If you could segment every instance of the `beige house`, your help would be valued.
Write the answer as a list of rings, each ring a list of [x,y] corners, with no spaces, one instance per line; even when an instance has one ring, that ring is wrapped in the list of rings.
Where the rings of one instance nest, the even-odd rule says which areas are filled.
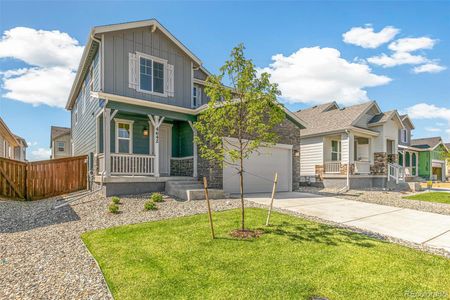
[[[52,126],[51,129],[51,141],[50,145],[51,149],[51,159],[61,158],[68,157],[72,156],[71,137],[71,128]]]
[[[387,181],[389,168],[397,164],[397,152],[399,131],[404,127],[397,110],[383,112],[375,101],[346,107],[339,107],[336,102],[328,103],[299,111],[295,114],[308,124],[307,128],[301,130],[300,159],[300,180],[307,183],[319,183],[327,187],[341,187],[349,185],[353,188],[385,187]]]
[[[0,157],[22,161],[26,161],[26,151],[27,145],[26,141],[22,138],[12,133],[3,120],[0,117]]]

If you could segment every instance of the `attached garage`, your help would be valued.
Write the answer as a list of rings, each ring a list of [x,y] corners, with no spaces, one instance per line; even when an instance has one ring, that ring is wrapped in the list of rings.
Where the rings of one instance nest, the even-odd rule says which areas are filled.
[[[244,190],[245,193],[254,193],[271,192],[273,185],[270,181],[272,181],[276,172],[278,173],[278,178],[277,191],[292,191],[292,157],[293,145],[277,144],[271,147],[260,147],[257,151],[253,152],[251,156],[244,161]],[[223,173],[223,188],[226,193],[240,193],[239,176],[235,167],[224,164]],[[226,138],[229,143],[224,143],[224,145],[231,144],[236,146],[236,139]]]
[[[432,179],[435,180],[441,181],[445,181],[445,162],[437,161],[433,161],[432,164]]]

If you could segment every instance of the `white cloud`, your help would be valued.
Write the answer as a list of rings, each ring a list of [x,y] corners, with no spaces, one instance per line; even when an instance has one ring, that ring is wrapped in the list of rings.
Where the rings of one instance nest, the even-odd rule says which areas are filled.
[[[51,154],[51,150],[47,148],[39,148],[31,151],[31,156],[27,158],[32,161],[41,160],[46,160],[50,159]]]
[[[438,73],[445,70],[447,68],[436,63],[428,63],[420,66],[418,66],[413,68],[413,72],[416,74],[423,73]]]
[[[56,66],[67,67],[71,69],[76,69],[83,51],[83,47],[79,45],[78,41],[71,37],[66,33],[55,30],[55,31],[36,30],[32,28],[21,27],[18,27],[5,31],[0,41],[0,58],[14,58],[25,62],[30,65],[44,67],[51,67]]]
[[[342,58],[339,51],[333,48],[329,48],[311,47],[312,48],[302,48],[289,56],[278,54],[272,57],[273,63],[268,67],[258,70],[268,72],[271,76],[271,81],[278,83],[284,99],[290,102],[305,103],[321,103],[335,100],[343,104],[352,104],[369,100],[365,88],[378,86],[386,84],[392,80],[388,77],[374,74],[368,65],[356,62],[350,62]]]
[[[4,96],[10,99],[32,104],[37,105],[43,104],[56,107],[64,107],[69,92],[83,51],[83,47],[79,45],[78,41],[70,36],[66,33],[58,31],[54,31],[36,30],[32,28],[21,27],[17,27],[12,29],[5,31],[0,41],[0,58],[7,58],[20,60],[29,65],[29,67],[17,69],[3,70],[0,74],[3,83],[2,87],[5,91]]]
[[[11,76],[4,79],[3,87],[7,92],[3,95],[7,98],[20,101],[34,105],[44,104],[55,107],[64,107],[73,81],[75,77],[75,73],[69,69],[61,67],[41,68],[34,67],[26,70],[27,71],[18,76]]]
[[[420,37],[418,38],[402,38],[395,41],[389,44],[388,48],[393,51],[398,52],[411,52],[416,51],[422,49],[431,49],[435,46],[436,40],[426,37]]]
[[[420,103],[410,107],[406,109],[406,113],[412,118],[421,119],[439,119],[444,120],[450,123],[450,108],[443,107],[439,107],[433,104]]]
[[[407,64],[413,64],[413,65],[425,63],[428,61],[426,57],[419,55],[413,55],[409,53],[405,52],[396,52],[390,56],[383,53],[381,55],[368,58],[367,61],[373,64],[379,65],[385,68],[390,67]]]
[[[365,48],[376,48],[383,44],[388,42],[394,38],[398,34],[400,30],[394,27],[390,26],[384,27],[380,32],[375,32],[372,26],[369,25],[365,27],[353,27],[347,32],[342,35],[345,43],[353,44]]]
[[[432,127],[425,127],[425,130],[431,132],[440,132],[441,130],[440,128]]]

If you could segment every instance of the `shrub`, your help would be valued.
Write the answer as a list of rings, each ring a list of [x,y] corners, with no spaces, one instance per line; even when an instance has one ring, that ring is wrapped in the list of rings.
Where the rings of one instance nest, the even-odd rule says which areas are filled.
[[[112,202],[112,203],[117,204],[121,203],[120,202],[120,198],[116,196],[115,196],[111,198]]]
[[[156,210],[158,209],[155,203],[155,202],[152,201],[152,200],[148,200],[150,201],[145,202],[144,207],[144,209],[148,211],[149,210]]]
[[[114,214],[120,213],[119,212],[119,206],[116,204],[115,203],[111,203],[108,207],[109,211],[110,212]]]
[[[152,201],[157,203],[158,202],[162,202],[164,201],[163,198],[162,194],[158,193],[154,193],[150,196],[152,197],[150,198]]]

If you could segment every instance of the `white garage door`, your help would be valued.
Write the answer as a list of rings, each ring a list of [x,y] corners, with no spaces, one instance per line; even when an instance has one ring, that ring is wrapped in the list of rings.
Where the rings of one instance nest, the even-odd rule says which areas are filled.
[[[281,145],[279,144],[273,147],[261,147],[248,158],[244,162],[244,191],[246,193],[272,192],[273,184],[267,180],[273,180],[276,171],[278,175],[277,191],[292,191],[292,145]],[[224,164],[223,173],[223,188],[226,193],[240,193],[240,188],[238,171],[232,166]],[[228,142],[235,144],[237,140],[227,138]]]

